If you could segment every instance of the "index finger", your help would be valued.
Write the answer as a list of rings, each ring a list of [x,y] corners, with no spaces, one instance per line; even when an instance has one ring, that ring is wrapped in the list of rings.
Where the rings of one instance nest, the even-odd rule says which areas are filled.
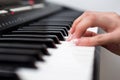
[[[71,28],[69,32],[71,34],[73,34],[75,30],[77,24],[78,25],[80,22],[84,17],[85,16],[84,13],[76,19],[73,23]]]
[[[84,34],[88,28],[94,25],[94,20],[91,19],[93,18],[86,18],[84,19],[76,26],[75,31],[69,40],[70,40],[74,39],[79,38],[83,35],[84,35]]]

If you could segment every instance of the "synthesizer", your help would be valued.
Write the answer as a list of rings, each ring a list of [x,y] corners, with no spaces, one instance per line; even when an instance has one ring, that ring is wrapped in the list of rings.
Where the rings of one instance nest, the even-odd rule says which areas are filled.
[[[92,80],[95,78],[93,77],[94,73],[95,47],[84,47],[76,46],[71,42],[67,42],[66,39],[68,35],[68,32],[71,26],[75,19],[81,15],[84,11],[79,11],[75,10],[62,6],[54,4],[48,3],[42,4],[44,3],[38,3],[40,4],[29,5],[10,7],[5,8],[0,10],[0,80]],[[97,31],[96,27],[95,29],[90,29],[93,31],[97,32]]]

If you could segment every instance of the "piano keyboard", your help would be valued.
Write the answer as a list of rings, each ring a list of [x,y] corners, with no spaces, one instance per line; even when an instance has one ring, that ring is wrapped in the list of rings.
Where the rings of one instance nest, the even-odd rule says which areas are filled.
[[[6,16],[1,16],[0,25],[1,36],[0,41],[0,80],[91,80],[92,78],[92,71],[94,54],[82,54],[87,51],[86,50],[87,47],[80,47],[76,46],[70,42],[66,42],[65,40],[68,35],[68,31],[70,28],[74,20],[83,13],[81,10],[81,12],[66,8],[58,6],[53,6],[52,4],[52,6],[44,8],[25,11],[19,13],[15,13],[15,15],[10,14]],[[94,48],[89,48],[88,51],[92,52]],[[85,71],[81,70],[81,68],[88,67]],[[74,55],[78,55],[78,58],[74,59],[73,60]],[[81,76],[83,75],[81,74],[87,75],[91,76],[89,77]],[[82,64],[78,64],[79,60]],[[68,77],[73,76],[73,79]],[[78,62],[77,63],[77,59],[79,59]],[[82,65],[84,64],[88,66],[86,66]],[[72,75],[75,74],[74,76]]]

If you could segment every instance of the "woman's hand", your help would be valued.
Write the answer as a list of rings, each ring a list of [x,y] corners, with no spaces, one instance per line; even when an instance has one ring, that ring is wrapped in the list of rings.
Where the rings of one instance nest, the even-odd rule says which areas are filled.
[[[86,12],[85,12],[79,17],[75,20],[69,32],[69,35],[67,41],[69,41],[74,40],[76,45],[81,46],[98,46],[100,45],[117,54],[120,55],[120,16],[118,14],[111,12],[96,12],[88,11]],[[91,27],[95,27],[97,26],[103,29],[106,33],[102,34],[97,34],[93,32],[87,31],[87,29]]]

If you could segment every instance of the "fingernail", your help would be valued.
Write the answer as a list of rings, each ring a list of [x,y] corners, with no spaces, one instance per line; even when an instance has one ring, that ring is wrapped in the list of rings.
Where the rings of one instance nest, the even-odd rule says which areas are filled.
[[[70,30],[69,29],[68,34],[71,34]]]
[[[69,33],[72,33],[72,28],[70,28]]]
[[[67,39],[67,41],[70,41],[71,40],[73,35],[70,33]]]
[[[69,32],[71,32],[72,28],[70,28]]]
[[[78,41],[78,39],[74,39],[70,41],[73,43],[76,44]]]
[[[75,32],[73,35],[72,33],[71,39],[77,39]]]

